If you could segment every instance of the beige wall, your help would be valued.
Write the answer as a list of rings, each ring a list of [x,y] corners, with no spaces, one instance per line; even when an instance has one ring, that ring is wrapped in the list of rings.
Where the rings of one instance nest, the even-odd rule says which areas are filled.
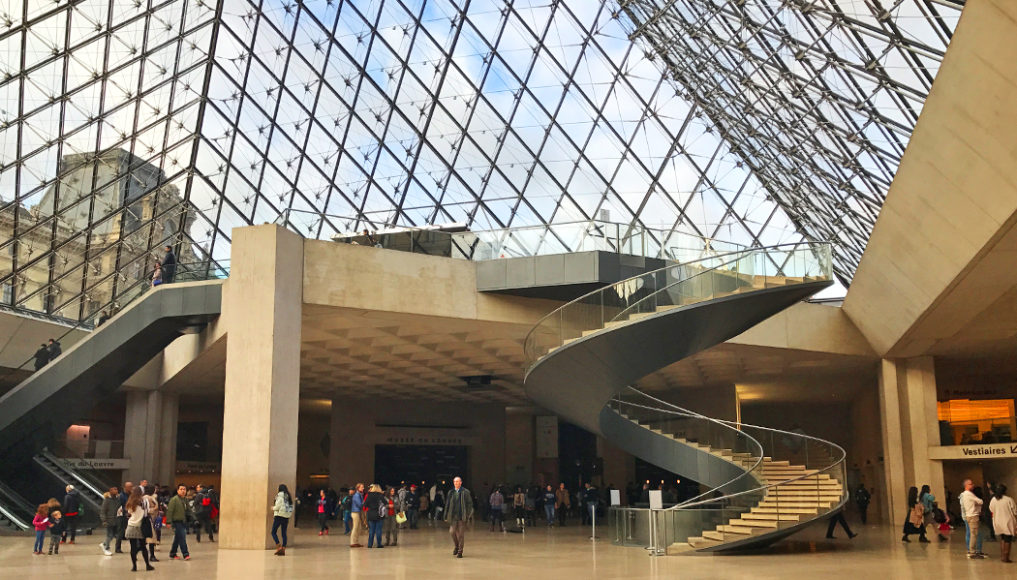
[[[760,323],[728,342],[734,344],[738,344],[796,350],[800,351],[875,357],[875,353],[868,342],[842,308],[835,306],[802,302],[788,308]]]
[[[998,244],[1017,220],[1017,176],[1014,171],[1017,136],[1012,128],[1017,124],[1017,69],[1010,65],[1017,60],[1017,4],[1011,0],[985,0],[967,3],[888,194],[843,306],[880,355],[897,358],[925,354],[940,341],[947,340],[1017,282],[1017,269],[1012,268],[1017,249],[1013,236],[1003,244]]]
[[[322,241],[307,240],[305,244],[304,303],[442,317],[472,319],[523,324],[532,324],[558,306],[558,302],[493,294],[480,293],[476,289],[475,265],[468,261],[386,250],[371,247]]]

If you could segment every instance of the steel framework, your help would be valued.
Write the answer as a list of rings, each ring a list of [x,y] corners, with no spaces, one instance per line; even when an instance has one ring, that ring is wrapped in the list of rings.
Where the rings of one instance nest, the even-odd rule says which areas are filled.
[[[228,259],[232,227],[277,221],[313,239],[370,228],[463,222],[476,230],[600,219],[757,246],[806,239],[835,240],[837,273],[849,283],[964,3],[946,0],[729,0],[627,0],[619,4],[569,0],[0,0],[0,303],[84,320],[144,278],[164,243],[196,262],[218,264]]]

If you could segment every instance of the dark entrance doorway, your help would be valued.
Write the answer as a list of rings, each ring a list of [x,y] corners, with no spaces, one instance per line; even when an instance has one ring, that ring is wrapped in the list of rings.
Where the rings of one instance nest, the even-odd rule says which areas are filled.
[[[376,445],[374,470],[377,484],[386,485],[396,485],[403,481],[418,483],[425,482],[429,485],[435,481],[447,480],[451,485],[451,478],[458,474],[467,480],[469,473],[468,448],[463,446],[393,445]]]

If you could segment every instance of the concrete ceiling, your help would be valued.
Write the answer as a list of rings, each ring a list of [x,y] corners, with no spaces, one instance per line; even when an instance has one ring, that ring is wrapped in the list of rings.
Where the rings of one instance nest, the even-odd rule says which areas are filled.
[[[301,381],[303,397],[330,399],[336,395],[358,398],[378,396],[418,400],[443,400],[526,404],[522,381],[524,360],[522,345],[530,324],[512,324],[309,305],[305,305],[303,315]],[[851,400],[863,384],[875,384],[875,359],[870,356],[855,356],[725,343],[674,364],[643,379],[639,387],[658,392],[679,388],[699,388],[722,384],[737,384],[746,401],[761,399],[769,401],[810,401]],[[168,389],[185,393],[221,393],[224,384],[226,351],[224,339],[209,348],[165,385]],[[492,386],[468,390],[462,376],[492,375]]]

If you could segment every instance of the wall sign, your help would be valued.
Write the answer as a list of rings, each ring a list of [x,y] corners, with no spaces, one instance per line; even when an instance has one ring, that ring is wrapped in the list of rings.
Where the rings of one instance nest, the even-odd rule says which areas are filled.
[[[415,428],[391,427],[382,427],[377,430],[376,443],[384,445],[472,446],[479,445],[479,438],[462,434],[464,430],[454,429]]]
[[[204,473],[205,472],[216,472],[221,470],[221,462],[189,461],[176,461],[176,471],[185,473],[194,472]]]
[[[958,445],[950,446],[929,446],[929,458],[936,460],[975,460],[998,459],[1017,459],[1017,443],[1005,443],[1001,444]]]
[[[72,459],[66,458],[59,458],[60,463],[69,468],[74,469],[120,470],[129,469],[131,463],[130,459],[125,459],[121,458],[115,459],[100,458],[95,459],[81,458],[76,458]]]

